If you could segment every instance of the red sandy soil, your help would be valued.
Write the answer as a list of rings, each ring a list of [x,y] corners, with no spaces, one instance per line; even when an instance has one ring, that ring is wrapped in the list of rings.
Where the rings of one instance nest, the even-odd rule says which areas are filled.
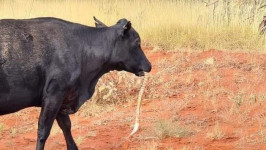
[[[191,150],[195,149],[218,150],[227,150],[236,149],[253,150],[266,149],[266,54],[245,53],[241,52],[234,53],[212,50],[194,53],[184,52],[154,52],[151,47],[144,49],[153,66],[153,70],[150,75],[144,96],[140,124],[140,130],[130,138],[127,137],[131,131],[134,120],[136,103],[132,102],[127,104],[115,106],[115,110],[97,116],[85,117],[77,114],[71,116],[72,122],[72,132],[80,150],[128,149],[152,150],[157,149],[176,149]],[[39,108],[29,108],[13,114],[0,116],[0,150],[29,150],[35,149]],[[46,150],[60,150],[67,149],[62,132],[56,124],[53,129],[49,138],[46,143]],[[164,138],[158,133],[162,130],[157,125],[163,122],[170,124],[167,128],[175,130],[183,129],[186,134],[174,135],[166,134]],[[138,92],[135,92],[136,98]]]

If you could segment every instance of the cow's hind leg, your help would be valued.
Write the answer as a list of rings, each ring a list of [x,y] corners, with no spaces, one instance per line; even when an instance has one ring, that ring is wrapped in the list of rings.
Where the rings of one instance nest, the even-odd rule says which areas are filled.
[[[71,121],[69,117],[69,115],[58,113],[56,119],[59,125],[62,130],[66,141],[67,147],[68,150],[78,150],[78,149],[75,143],[71,133]]]

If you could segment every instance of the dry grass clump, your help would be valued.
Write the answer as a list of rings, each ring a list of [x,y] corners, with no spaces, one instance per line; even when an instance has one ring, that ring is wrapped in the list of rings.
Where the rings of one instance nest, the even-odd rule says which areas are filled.
[[[160,139],[164,139],[170,137],[186,137],[192,134],[194,132],[185,127],[181,126],[178,122],[170,120],[159,120],[155,125],[155,132],[156,136]]]
[[[97,116],[103,113],[109,112],[114,110],[115,109],[115,105],[120,104],[134,100],[137,100],[137,96],[141,86],[142,80],[143,79],[139,78],[132,74],[124,72],[117,72],[115,71],[105,75],[101,78],[97,84],[93,97],[81,107],[81,111],[77,113],[85,117],[93,116]]]
[[[141,86],[142,80],[142,79],[137,77],[133,74],[125,72],[117,72],[115,71],[110,73],[103,76],[99,81],[96,87],[96,89],[93,98],[92,96],[92,101],[98,104],[119,104],[123,103],[128,102],[134,99],[137,99],[137,95]]]

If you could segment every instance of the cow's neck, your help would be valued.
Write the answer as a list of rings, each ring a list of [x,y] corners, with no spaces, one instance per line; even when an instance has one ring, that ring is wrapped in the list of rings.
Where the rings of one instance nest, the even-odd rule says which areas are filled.
[[[76,112],[85,101],[91,98],[95,90],[95,87],[100,77],[114,69],[113,65],[108,63],[111,52],[109,48],[111,47],[112,42],[108,37],[104,35],[99,35],[102,34],[106,34],[103,32],[101,33],[97,33],[96,37],[100,38],[102,37],[106,38],[102,40],[102,41],[102,45],[100,45],[98,40],[102,39],[94,39],[95,43],[90,43],[84,47],[81,63],[81,67],[82,67],[81,71],[80,80],[80,93],[78,106],[76,108]]]
[[[114,64],[110,64],[110,59],[115,40],[112,38],[115,36],[111,35],[115,32],[110,32],[110,30],[106,29],[101,29],[96,28],[95,30],[88,30],[90,31],[94,31],[93,33],[89,32],[85,39],[87,40],[83,43],[86,43],[83,49],[81,59],[81,78],[82,84],[86,84],[85,85],[90,87],[90,86],[94,87],[100,77],[106,73],[110,71],[115,69]]]

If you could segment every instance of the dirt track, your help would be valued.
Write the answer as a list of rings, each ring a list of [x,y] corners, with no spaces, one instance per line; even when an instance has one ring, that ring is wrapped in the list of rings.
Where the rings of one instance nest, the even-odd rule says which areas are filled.
[[[173,52],[154,52],[147,47],[146,52],[153,65],[153,70],[148,81],[148,84],[144,99],[141,116],[141,128],[139,132],[130,139],[126,139],[132,128],[135,110],[135,103],[125,104],[125,106],[116,106],[115,110],[96,117],[85,118],[80,115],[72,115],[73,134],[78,145],[81,150],[125,149],[206,149],[212,150],[219,149],[266,149],[266,55],[260,54],[238,53],[233,53],[211,50],[199,53]],[[0,118],[0,150],[25,149],[35,149],[39,108],[29,108],[14,114],[2,116]],[[66,147],[62,132],[56,124],[46,144],[46,149],[62,150],[67,148]],[[160,133],[168,129],[169,130],[180,130],[179,134],[172,135],[165,133],[166,137]],[[160,128],[167,124],[166,129]]]

